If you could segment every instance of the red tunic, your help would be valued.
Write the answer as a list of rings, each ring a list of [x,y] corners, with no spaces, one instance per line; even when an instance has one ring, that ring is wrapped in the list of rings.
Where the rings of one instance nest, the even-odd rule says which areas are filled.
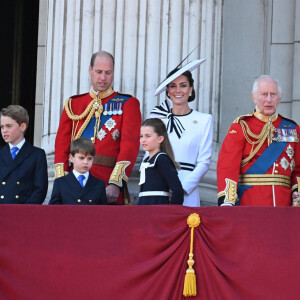
[[[240,121],[241,120],[245,121],[254,135],[259,135],[266,123],[262,121],[253,115],[244,116],[240,118],[238,122],[232,124],[229,129],[220,150],[217,168],[218,196],[219,206],[227,202],[231,205],[230,193],[236,193],[236,189],[239,180],[245,173],[263,152],[268,146],[268,139],[264,142],[259,150],[255,155],[245,166],[241,166],[241,161],[249,156],[253,146],[246,140]],[[300,130],[298,125],[296,125],[296,136],[294,142],[289,142],[279,157],[267,171],[266,174],[283,175],[288,177],[291,181],[290,187],[279,185],[254,185],[245,191],[240,200],[240,205],[249,206],[291,206],[291,190],[298,190],[297,180],[300,176],[300,142],[296,140],[300,138]],[[273,121],[273,126],[277,129],[283,118],[279,114],[277,119]],[[226,185],[229,186],[230,181],[230,190],[226,191]],[[256,139],[249,138],[253,141]]]
[[[100,129],[103,137],[101,140],[96,137],[95,142],[96,154],[108,156],[116,159],[116,165],[123,166],[118,172],[122,172],[120,184],[113,182],[121,187],[123,180],[127,181],[134,165],[139,151],[139,137],[140,133],[141,117],[139,101],[135,97],[130,97],[122,106],[122,114],[117,114],[109,116],[115,121],[112,128],[103,125]],[[72,138],[72,127],[76,134],[83,124],[86,118],[79,121],[77,126],[77,121],[74,121],[74,128],[73,121],[68,117],[65,107],[61,117],[55,143],[55,164],[64,163],[64,171],[70,171],[68,162],[71,138]],[[90,93],[72,97],[71,107],[73,115],[80,115],[84,112],[88,105],[93,99]],[[117,168],[94,164],[90,171],[92,175],[105,181],[106,185],[111,182],[111,176],[114,169],[117,172]],[[103,106],[112,98],[116,96],[122,98],[122,95],[112,91],[112,94],[107,97],[102,99]],[[102,112],[101,119],[104,114]]]

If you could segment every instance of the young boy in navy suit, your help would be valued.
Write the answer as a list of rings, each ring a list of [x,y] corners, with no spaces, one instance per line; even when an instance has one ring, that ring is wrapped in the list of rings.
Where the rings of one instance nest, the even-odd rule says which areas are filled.
[[[0,149],[0,203],[5,204],[42,204],[46,196],[48,187],[48,177],[46,156],[44,150],[33,146],[25,140],[24,135],[29,123],[29,117],[27,111],[22,106],[16,105],[10,105],[6,108],[3,108],[0,113],[1,133],[4,140],[7,144]]]
[[[69,159],[73,166],[73,170],[65,176],[55,179],[51,197],[49,204],[97,205],[102,204],[107,204],[105,185],[104,181],[96,178],[89,173],[89,171],[92,166],[95,153],[95,147],[91,140],[87,138],[80,138],[73,141],[70,146],[70,152]]]

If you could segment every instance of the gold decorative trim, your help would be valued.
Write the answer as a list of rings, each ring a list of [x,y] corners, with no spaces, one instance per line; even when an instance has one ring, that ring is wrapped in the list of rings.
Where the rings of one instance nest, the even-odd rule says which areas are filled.
[[[251,151],[249,155],[249,156],[242,160],[241,165],[243,167],[253,158],[260,149],[266,140],[267,138],[268,140],[268,145],[271,143],[273,126],[272,123],[266,123],[262,129],[262,130],[259,135],[255,135],[250,129],[248,124],[244,121],[242,120],[241,119],[240,124],[242,128],[244,136],[246,140],[252,147]],[[256,147],[254,146],[257,145]]]
[[[55,177],[56,178],[57,178],[61,177],[65,175],[64,166],[64,164],[62,163],[58,163],[54,165]]]
[[[237,183],[231,179],[225,178],[226,184],[226,186],[224,192],[225,196],[224,203],[230,203],[234,205],[236,204],[237,198]]]
[[[276,112],[271,116],[269,116],[265,115],[258,111],[260,110],[256,109],[254,113],[254,115],[255,117],[263,122],[267,123],[268,121],[275,122],[278,117],[278,113]]]
[[[298,190],[298,186],[300,185],[296,184],[294,185],[293,185],[291,189],[292,191],[293,192],[297,190]]]
[[[291,184],[291,180],[290,177],[284,175],[266,174],[253,174],[249,175],[241,175],[239,179],[239,185],[255,185],[259,186],[266,185],[275,185],[284,186],[288,188],[290,188]]]
[[[97,94],[96,90],[95,92],[91,86],[90,92],[90,96],[93,98],[96,98],[98,96],[102,99],[108,97],[114,93],[114,91],[112,87],[110,86],[107,90],[103,91],[99,91]]]
[[[195,271],[193,268],[193,266],[195,262],[193,258],[194,258],[194,228],[198,227],[200,225],[201,221],[200,217],[197,213],[193,213],[191,214],[190,214],[187,220],[187,224],[191,229],[190,246],[189,257],[187,263],[189,267],[186,271],[184,283],[183,294],[184,297],[189,297],[196,296],[197,294],[196,276]]]
[[[222,191],[217,194],[217,199],[219,199],[221,197],[225,196],[225,191]]]
[[[242,115],[236,118],[233,122],[234,123],[239,123],[241,118],[245,117],[249,117],[254,115],[252,113],[250,114]]]
[[[80,138],[83,132],[86,128],[93,116],[97,119],[94,128],[94,134],[91,139],[94,143],[99,130],[101,119],[101,115],[103,111],[102,99],[106,98],[114,93],[114,91],[111,86],[110,88],[103,92],[98,92],[98,94],[91,88],[89,94],[93,99],[86,108],[83,113],[79,115],[75,115],[72,110],[72,98],[68,98],[65,103],[65,110],[69,118],[73,121],[72,134],[71,140]],[[79,129],[77,133],[76,132],[78,125],[80,120],[84,119],[85,118],[84,122]]]
[[[297,177],[297,184],[293,185],[292,188],[292,192],[297,191],[299,192],[300,181],[300,177]]]
[[[126,167],[130,165],[132,163],[129,161],[119,161],[121,162],[117,162],[112,172],[109,180],[109,184],[114,184],[120,187],[122,187],[122,181],[123,179],[126,183],[128,181],[128,177],[126,176],[125,171]]]

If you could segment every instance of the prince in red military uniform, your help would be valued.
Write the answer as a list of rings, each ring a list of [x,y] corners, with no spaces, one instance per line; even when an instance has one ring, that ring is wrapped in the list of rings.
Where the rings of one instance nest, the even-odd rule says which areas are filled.
[[[252,96],[253,100],[256,105],[255,113],[237,118],[230,127],[225,138],[220,151],[217,168],[218,192],[218,205],[269,206],[290,206],[292,203],[292,192],[295,199],[298,195],[298,188],[300,177],[300,142],[299,144],[300,131],[299,126],[293,121],[283,117],[276,112],[277,107],[281,99],[281,91],[276,80],[271,77],[266,75],[262,75],[254,82]]]
[[[55,167],[56,177],[64,176],[65,171],[69,173],[70,169],[68,158],[69,154],[70,142],[75,139],[81,137],[86,137],[91,139],[94,143],[96,150],[96,155],[94,159],[94,163],[90,171],[92,175],[105,181],[108,202],[112,203],[123,204],[123,198],[121,192],[126,184],[137,157],[139,149],[139,136],[141,121],[141,117],[139,101],[132,96],[115,92],[111,86],[114,70],[114,60],[111,54],[104,51],[100,51],[92,55],[89,71],[91,78],[92,86],[89,93],[75,96],[67,99],[61,118],[55,142]]]

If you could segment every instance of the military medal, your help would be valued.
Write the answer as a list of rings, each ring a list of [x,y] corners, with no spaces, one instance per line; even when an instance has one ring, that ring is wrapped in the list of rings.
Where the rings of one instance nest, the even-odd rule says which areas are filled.
[[[107,104],[104,105],[104,110],[103,115],[107,116],[106,115],[108,114],[107,109]]]
[[[290,146],[292,145],[288,145],[287,150],[286,148],[286,152],[289,158],[292,159],[294,155],[294,149]]]
[[[117,115],[118,111],[117,110],[117,103],[113,103],[113,115]]]
[[[108,115],[112,115],[113,114],[112,107],[112,103],[110,103],[109,108]]]
[[[101,129],[98,133],[97,136],[100,141],[105,137],[107,133],[105,131],[105,129],[104,131],[101,127]]]
[[[112,131],[112,137],[115,142],[120,136],[120,132],[117,128],[113,133]]]
[[[284,170],[288,170],[287,169],[289,166],[290,165],[288,161],[285,157],[283,157],[280,162],[280,164]]]
[[[119,103],[118,106],[118,115],[121,115],[122,113],[122,103]]]
[[[292,173],[295,167],[295,161],[293,158],[290,164],[291,171]]]
[[[105,127],[110,131],[115,127],[116,123],[114,119],[110,118],[110,119],[106,121],[105,126]]]
[[[273,140],[277,142],[299,142],[299,138],[297,134],[297,130],[295,129],[288,129],[276,128],[278,129],[274,129],[275,137],[273,137]]]

